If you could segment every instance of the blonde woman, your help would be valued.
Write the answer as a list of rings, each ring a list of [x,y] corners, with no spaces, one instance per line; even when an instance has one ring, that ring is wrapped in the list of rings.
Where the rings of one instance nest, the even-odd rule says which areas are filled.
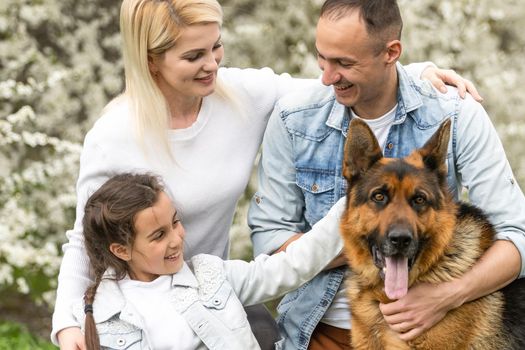
[[[83,209],[87,198],[104,182],[114,174],[125,172],[153,172],[162,176],[167,192],[171,194],[186,226],[186,258],[203,252],[226,258],[229,250],[229,231],[238,198],[246,187],[268,118],[278,98],[290,90],[318,82],[314,80],[296,80],[287,75],[275,75],[271,69],[251,69],[219,68],[224,52],[221,40],[222,10],[216,0],[123,0],[120,19],[126,82],[125,92],[107,105],[100,118],[86,136],[80,162],[80,171],[77,186],[77,213],[74,228],[67,232],[69,242],[64,245],[64,257],[61,265],[51,338],[62,349],[84,349],[84,337],[70,310],[71,302],[83,295],[91,280],[88,257],[85,250],[82,227]],[[262,349],[272,348],[277,336],[274,325],[253,327]],[[438,87],[443,84],[440,77],[464,88],[471,85],[452,72],[430,69],[430,78]],[[418,77],[420,69],[424,64],[413,69]]]

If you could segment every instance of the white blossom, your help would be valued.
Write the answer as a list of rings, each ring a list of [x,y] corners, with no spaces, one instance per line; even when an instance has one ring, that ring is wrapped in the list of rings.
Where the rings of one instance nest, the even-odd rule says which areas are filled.
[[[24,294],[28,294],[30,290],[26,280],[24,278],[20,277],[16,279],[16,283],[18,287],[18,291]]]

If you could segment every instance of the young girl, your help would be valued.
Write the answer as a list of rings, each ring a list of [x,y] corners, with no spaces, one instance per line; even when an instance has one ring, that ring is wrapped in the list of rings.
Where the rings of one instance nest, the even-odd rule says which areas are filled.
[[[86,290],[84,301],[74,305],[73,313],[80,324],[85,323],[86,349],[229,349],[260,349],[250,328],[243,306],[264,302],[297,288],[313,277],[338,255],[342,248],[338,225],[345,203],[341,199],[332,209],[329,214],[300,239],[289,246],[286,251],[271,256],[263,255],[248,263],[240,260],[223,260],[215,256],[206,254],[196,255],[187,262],[183,261],[183,246],[185,233],[176,209],[157,177],[146,174],[123,174],[112,177],[87,200],[83,221],[85,243],[96,282]]]

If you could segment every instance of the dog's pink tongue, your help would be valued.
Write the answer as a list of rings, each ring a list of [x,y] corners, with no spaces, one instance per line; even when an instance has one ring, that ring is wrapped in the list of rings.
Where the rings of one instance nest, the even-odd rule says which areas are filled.
[[[408,259],[404,257],[385,257],[386,262],[385,281],[385,292],[388,298],[392,300],[396,300],[401,298],[407,294],[408,286]]]

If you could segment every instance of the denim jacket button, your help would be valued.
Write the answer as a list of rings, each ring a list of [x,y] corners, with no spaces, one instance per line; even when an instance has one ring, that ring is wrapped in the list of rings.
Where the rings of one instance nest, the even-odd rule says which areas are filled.
[[[319,190],[319,186],[317,184],[313,184],[311,188],[312,192],[317,192]]]
[[[389,143],[387,146],[389,150],[390,148],[390,150],[394,147],[393,143]]]
[[[121,338],[117,339],[117,345],[120,346],[124,346],[126,344],[126,340],[124,338]]]

